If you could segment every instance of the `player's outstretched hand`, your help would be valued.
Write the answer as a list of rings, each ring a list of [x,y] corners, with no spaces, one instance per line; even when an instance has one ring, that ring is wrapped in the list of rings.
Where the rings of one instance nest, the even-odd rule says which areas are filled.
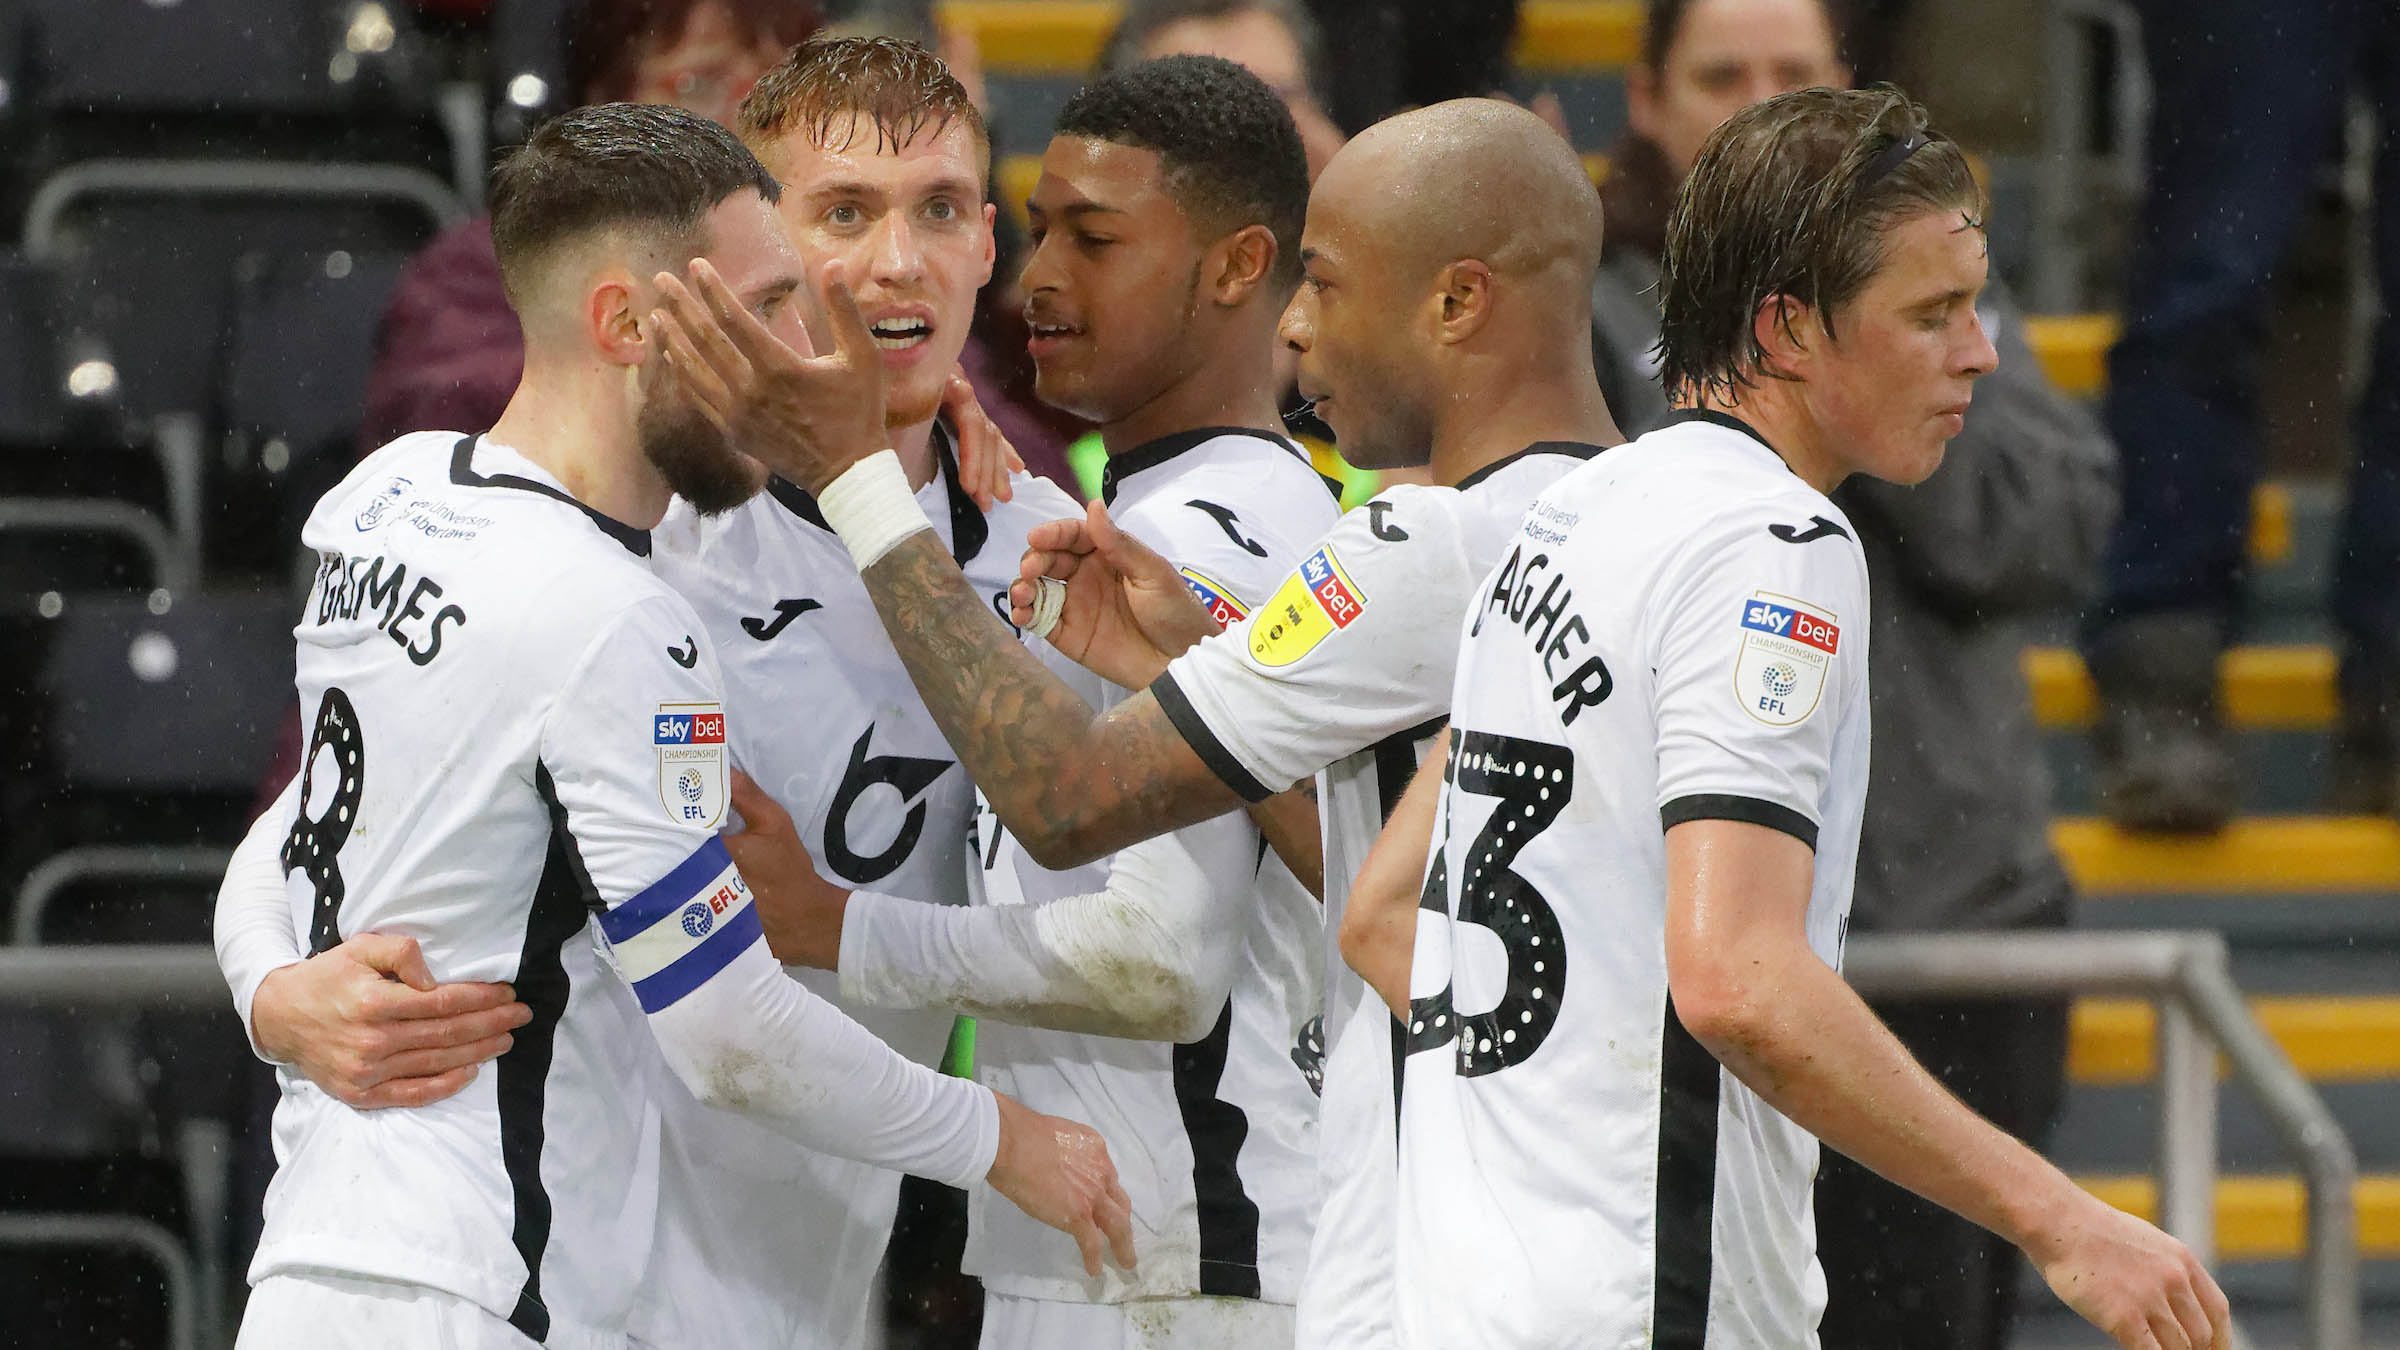
[[[2061,1229],[2051,1251],[2035,1259],[2050,1288],[2075,1311],[2129,1350],[2225,1350],[2232,1345],[2228,1303],[2219,1286],[2186,1246],[2145,1221],[2090,1198]]]
[[[732,776],[731,805],[742,821],[740,830],[727,830],[722,837],[752,896],[770,950],[783,964],[836,969],[843,919],[849,892],[824,880],[816,870],[789,814],[752,780],[737,770]]]
[[[1037,1113],[1005,1094],[995,1093],[1001,1117],[998,1153],[987,1177],[991,1185],[1028,1215],[1075,1238],[1089,1275],[1100,1275],[1104,1254],[1123,1270],[1134,1268],[1130,1205],[1104,1141],[1088,1125]]]
[[[950,413],[958,442],[958,476],[960,484],[981,509],[988,513],[998,501],[1012,500],[1011,474],[1023,472],[1026,467],[1011,443],[983,409],[963,371],[955,368],[945,385],[941,406]]]
[[[1154,680],[1172,658],[1223,626],[1201,603],[1171,562],[1115,526],[1102,502],[1093,502],[1085,518],[1048,521],[1029,530],[1019,579],[1010,586],[1011,622],[1041,632],[1034,620],[1044,578],[1063,587],[1057,619],[1043,636],[1064,655],[1123,688],[1141,689]]]
[[[309,959],[272,971],[258,986],[252,1005],[252,1031],[260,1049],[277,1062],[290,1065],[334,1098],[359,1109],[420,1106],[454,1095],[472,1080],[480,1064],[510,1049],[513,1030],[529,1021],[532,1011],[501,983],[436,983],[414,938],[363,933]]]
[[[689,284],[666,271],[654,276],[662,307],[652,311],[644,329],[658,340],[667,368],[688,397],[743,451],[810,492],[817,493],[852,464],[888,447],[881,357],[838,262],[827,262],[820,276],[832,349],[795,351],[748,309],[704,258],[688,265]]]

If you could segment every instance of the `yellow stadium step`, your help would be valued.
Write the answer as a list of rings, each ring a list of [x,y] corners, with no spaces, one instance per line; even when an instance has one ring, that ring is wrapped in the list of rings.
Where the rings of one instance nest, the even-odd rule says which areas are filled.
[[[2122,330],[2118,318],[2111,314],[2080,313],[2074,314],[2027,315],[2025,322],[2025,338],[2051,381],[2064,392],[2078,398],[2096,398],[2106,388],[2106,356]]]
[[[2239,818],[2217,835],[2199,837],[2130,833],[2096,818],[2063,818],[2052,822],[2051,841],[2081,889],[2097,897],[2151,894],[2294,894],[2360,892],[2400,892],[2400,825],[2386,817],[2284,817]]]
[[[2315,645],[2233,647],[2224,653],[2219,666],[2221,704],[2229,725],[2246,730],[2325,730],[2333,724],[2339,706],[2335,684],[2337,656],[2330,647]],[[2089,726],[2097,713],[2098,695],[2079,653],[2067,648],[2035,647],[2022,653],[2023,668],[2038,725],[2054,730]]]
[[[2302,1254],[2304,1227],[2304,1192],[2297,1177],[2267,1175],[2223,1176],[2216,1187],[2216,1230],[2219,1256],[2233,1260],[2290,1259]],[[2369,1259],[2400,1257],[2400,1176],[2378,1174],[2361,1177],[2354,1187],[2360,1255]],[[2077,1183],[2112,1206],[2155,1221],[2156,1185],[2148,1176],[2080,1176]]]
[[[986,71],[1006,75],[1072,77],[1091,71],[1120,14],[1120,6],[1107,0],[943,0],[936,9],[943,24],[975,36]],[[1513,56],[1519,68],[1531,74],[1589,73],[1623,69],[1639,57],[1643,11],[1640,0],[1526,0],[1521,9]]]
[[[2249,1000],[2252,1011],[2305,1077],[2318,1082],[2363,1082],[2400,1077],[2400,997],[2259,997]],[[2072,1008],[2069,1057],[2069,1074],[2078,1083],[2107,1086],[2148,1082],[2155,1073],[2155,1010],[2142,999],[2079,999]]]

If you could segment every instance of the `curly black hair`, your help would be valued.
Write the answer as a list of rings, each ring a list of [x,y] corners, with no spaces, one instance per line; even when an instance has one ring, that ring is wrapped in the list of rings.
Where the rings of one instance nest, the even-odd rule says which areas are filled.
[[[1149,150],[1159,155],[1167,191],[1185,213],[1208,229],[1223,234],[1255,223],[1270,229],[1277,246],[1274,277],[1281,287],[1296,285],[1299,274],[1299,245],[1309,192],[1307,165],[1299,134],[1283,102],[1264,82],[1241,66],[1213,56],[1176,55],[1138,64],[1087,85],[1068,100],[1055,125],[1056,135],[1086,137]]]

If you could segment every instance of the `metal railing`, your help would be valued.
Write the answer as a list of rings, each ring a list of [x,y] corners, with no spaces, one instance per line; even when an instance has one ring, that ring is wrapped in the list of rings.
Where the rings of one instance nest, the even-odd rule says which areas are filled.
[[[2111,993],[2143,997],[2156,1005],[2160,1114],[2157,1174],[2159,1223],[2213,1267],[2217,1092],[2217,1051],[2260,1108],[2302,1174],[2307,1203],[2302,1298],[2309,1350],[2357,1350],[2360,1336],[2360,1286],[2354,1187],[2358,1169],[2353,1148],[2325,1103],[2251,1013],[2230,976],[2226,943],[2216,932],[2076,932],[1861,936],[1848,945],[1844,974],[1861,993],[1880,998],[2025,996]]]
[[[2226,1056],[2233,1077],[2252,1095],[2301,1170],[2307,1197],[2303,1298],[2310,1350],[2358,1350],[2360,1332],[2359,1265],[2354,1194],[2357,1166],[2352,1147],[2326,1105],[2254,1018],[2230,976],[2223,937],[2209,932],[2099,933],[2095,932],[1861,936],[1849,945],[1844,971],[1856,989],[1878,998],[2112,994],[2140,996],[2157,1005],[2161,1098],[2158,1174],[2161,1224],[2212,1264],[2217,1051]],[[222,1008],[229,997],[210,946],[190,945],[0,948],[0,1003],[81,1009],[155,1005]]]
[[[212,892],[230,864],[231,850],[222,846],[130,845],[90,845],[66,849],[45,859],[28,873],[20,889],[12,920],[13,943],[24,946],[39,945],[43,940],[43,920],[54,897],[70,886],[94,879],[207,883]]]

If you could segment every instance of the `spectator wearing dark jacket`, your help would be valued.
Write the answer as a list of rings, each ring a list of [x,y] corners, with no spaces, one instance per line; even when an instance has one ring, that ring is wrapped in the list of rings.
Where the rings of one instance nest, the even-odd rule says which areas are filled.
[[[2072,884],[2048,842],[2049,793],[2019,660],[2031,618],[2072,610],[2090,587],[2115,508],[2112,448],[2091,417],[2049,387],[2024,340],[2021,318],[1994,277],[1978,311],[2002,357],[1996,372],[1977,382],[1973,407],[1938,472],[1914,488],[1855,478],[1833,494],[1859,533],[1870,569],[1871,782],[1856,879],[1851,931],[1966,931],[2063,926],[2069,918]],[[1819,0],[1653,0],[1647,56],[1628,81],[1634,134],[1619,148],[1606,190],[1608,243],[1595,289],[1595,341],[1604,388],[1622,426],[1635,435],[1667,410],[1652,352],[1659,333],[1657,260],[1675,190],[1705,134],[1743,104],[1792,88],[1848,81],[1830,16]],[[2006,1347],[2020,1269],[2005,1242],[1827,1151],[1815,1203],[1829,1296],[1822,1343],[1850,1350]],[[1880,1001],[1875,1008],[1913,1053],[1975,1110],[2039,1146],[2062,1096],[2066,1027],[2063,1000]]]

